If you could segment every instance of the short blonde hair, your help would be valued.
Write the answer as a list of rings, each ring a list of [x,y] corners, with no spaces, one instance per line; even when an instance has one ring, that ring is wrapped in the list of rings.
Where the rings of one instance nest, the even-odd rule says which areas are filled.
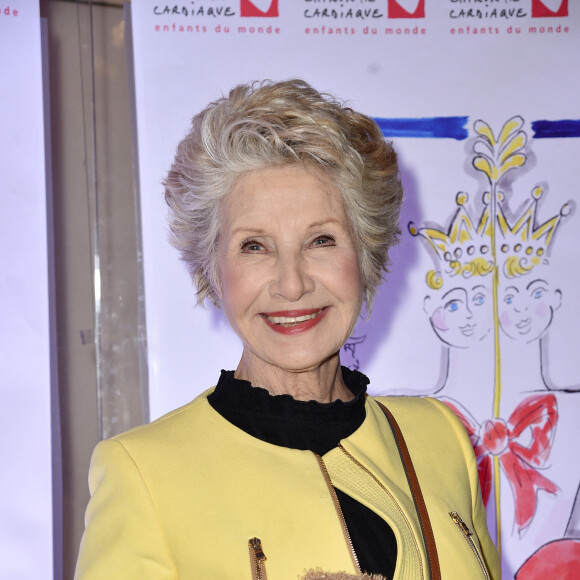
[[[232,190],[239,177],[248,172],[273,167],[304,164],[320,168],[342,196],[357,244],[364,297],[369,311],[388,262],[388,251],[400,233],[398,222],[402,197],[396,154],[391,144],[385,141],[377,124],[369,117],[354,111],[329,95],[320,93],[301,79],[279,82],[264,81],[236,86],[228,95],[213,102],[193,118],[191,130],[179,144],[174,161],[164,182],[172,244],[178,249],[196,286],[198,304],[208,298],[219,308],[219,299],[216,290],[219,286],[216,255],[219,239],[221,202]]]

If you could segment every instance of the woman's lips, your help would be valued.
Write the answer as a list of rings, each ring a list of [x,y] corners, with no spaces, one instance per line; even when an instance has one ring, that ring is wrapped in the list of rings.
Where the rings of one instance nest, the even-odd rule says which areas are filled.
[[[318,324],[323,318],[327,311],[326,307],[323,308],[285,311],[281,311],[262,313],[261,316],[269,327],[280,334],[291,335],[298,334],[309,330]]]

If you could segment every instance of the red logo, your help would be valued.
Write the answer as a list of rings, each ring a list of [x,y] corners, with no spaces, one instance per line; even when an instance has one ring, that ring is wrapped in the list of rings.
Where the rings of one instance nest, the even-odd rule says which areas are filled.
[[[568,0],[532,0],[532,17],[568,17]]]
[[[241,0],[240,9],[240,15],[243,17],[279,17],[278,4],[278,0]]]
[[[425,18],[425,0],[388,0],[388,18]]]

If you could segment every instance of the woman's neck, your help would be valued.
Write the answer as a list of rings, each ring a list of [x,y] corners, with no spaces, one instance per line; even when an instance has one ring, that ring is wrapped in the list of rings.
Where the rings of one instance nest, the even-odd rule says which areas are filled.
[[[234,375],[238,379],[249,381],[253,386],[263,388],[273,395],[290,394],[294,399],[305,401],[313,400],[323,403],[327,403],[337,400],[348,401],[352,399],[353,395],[344,383],[338,353],[315,367],[307,369],[284,369],[270,364],[244,351]]]

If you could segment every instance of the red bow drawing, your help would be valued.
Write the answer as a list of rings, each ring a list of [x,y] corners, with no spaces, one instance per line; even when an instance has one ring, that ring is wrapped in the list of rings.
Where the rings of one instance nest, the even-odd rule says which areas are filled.
[[[528,558],[515,575],[515,580],[544,580],[548,578],[558,578],[558,580],[577,580],[580,567],[580,539],[568,538],[563,538],[547,543],[542,546],[533,554]]]
[[[544,466],[549,456],[558,418],[557,403],[554,395],[548,395],[533,395],[523,400],[512,413],[507,422],[500,418],[486,420],[480,425],[455,401],[443,400],[459,418],[469,434],[476,456],[483,499],[486,506],[490,495],[492,482],[492,456],[498,456],[500,464],[510,483],[515,499],[515,522],[519,532],[525,529],[532,521],[536,507],[538,490],[542,489],[550,493],[556,493],[559,487],[538,472]]]

